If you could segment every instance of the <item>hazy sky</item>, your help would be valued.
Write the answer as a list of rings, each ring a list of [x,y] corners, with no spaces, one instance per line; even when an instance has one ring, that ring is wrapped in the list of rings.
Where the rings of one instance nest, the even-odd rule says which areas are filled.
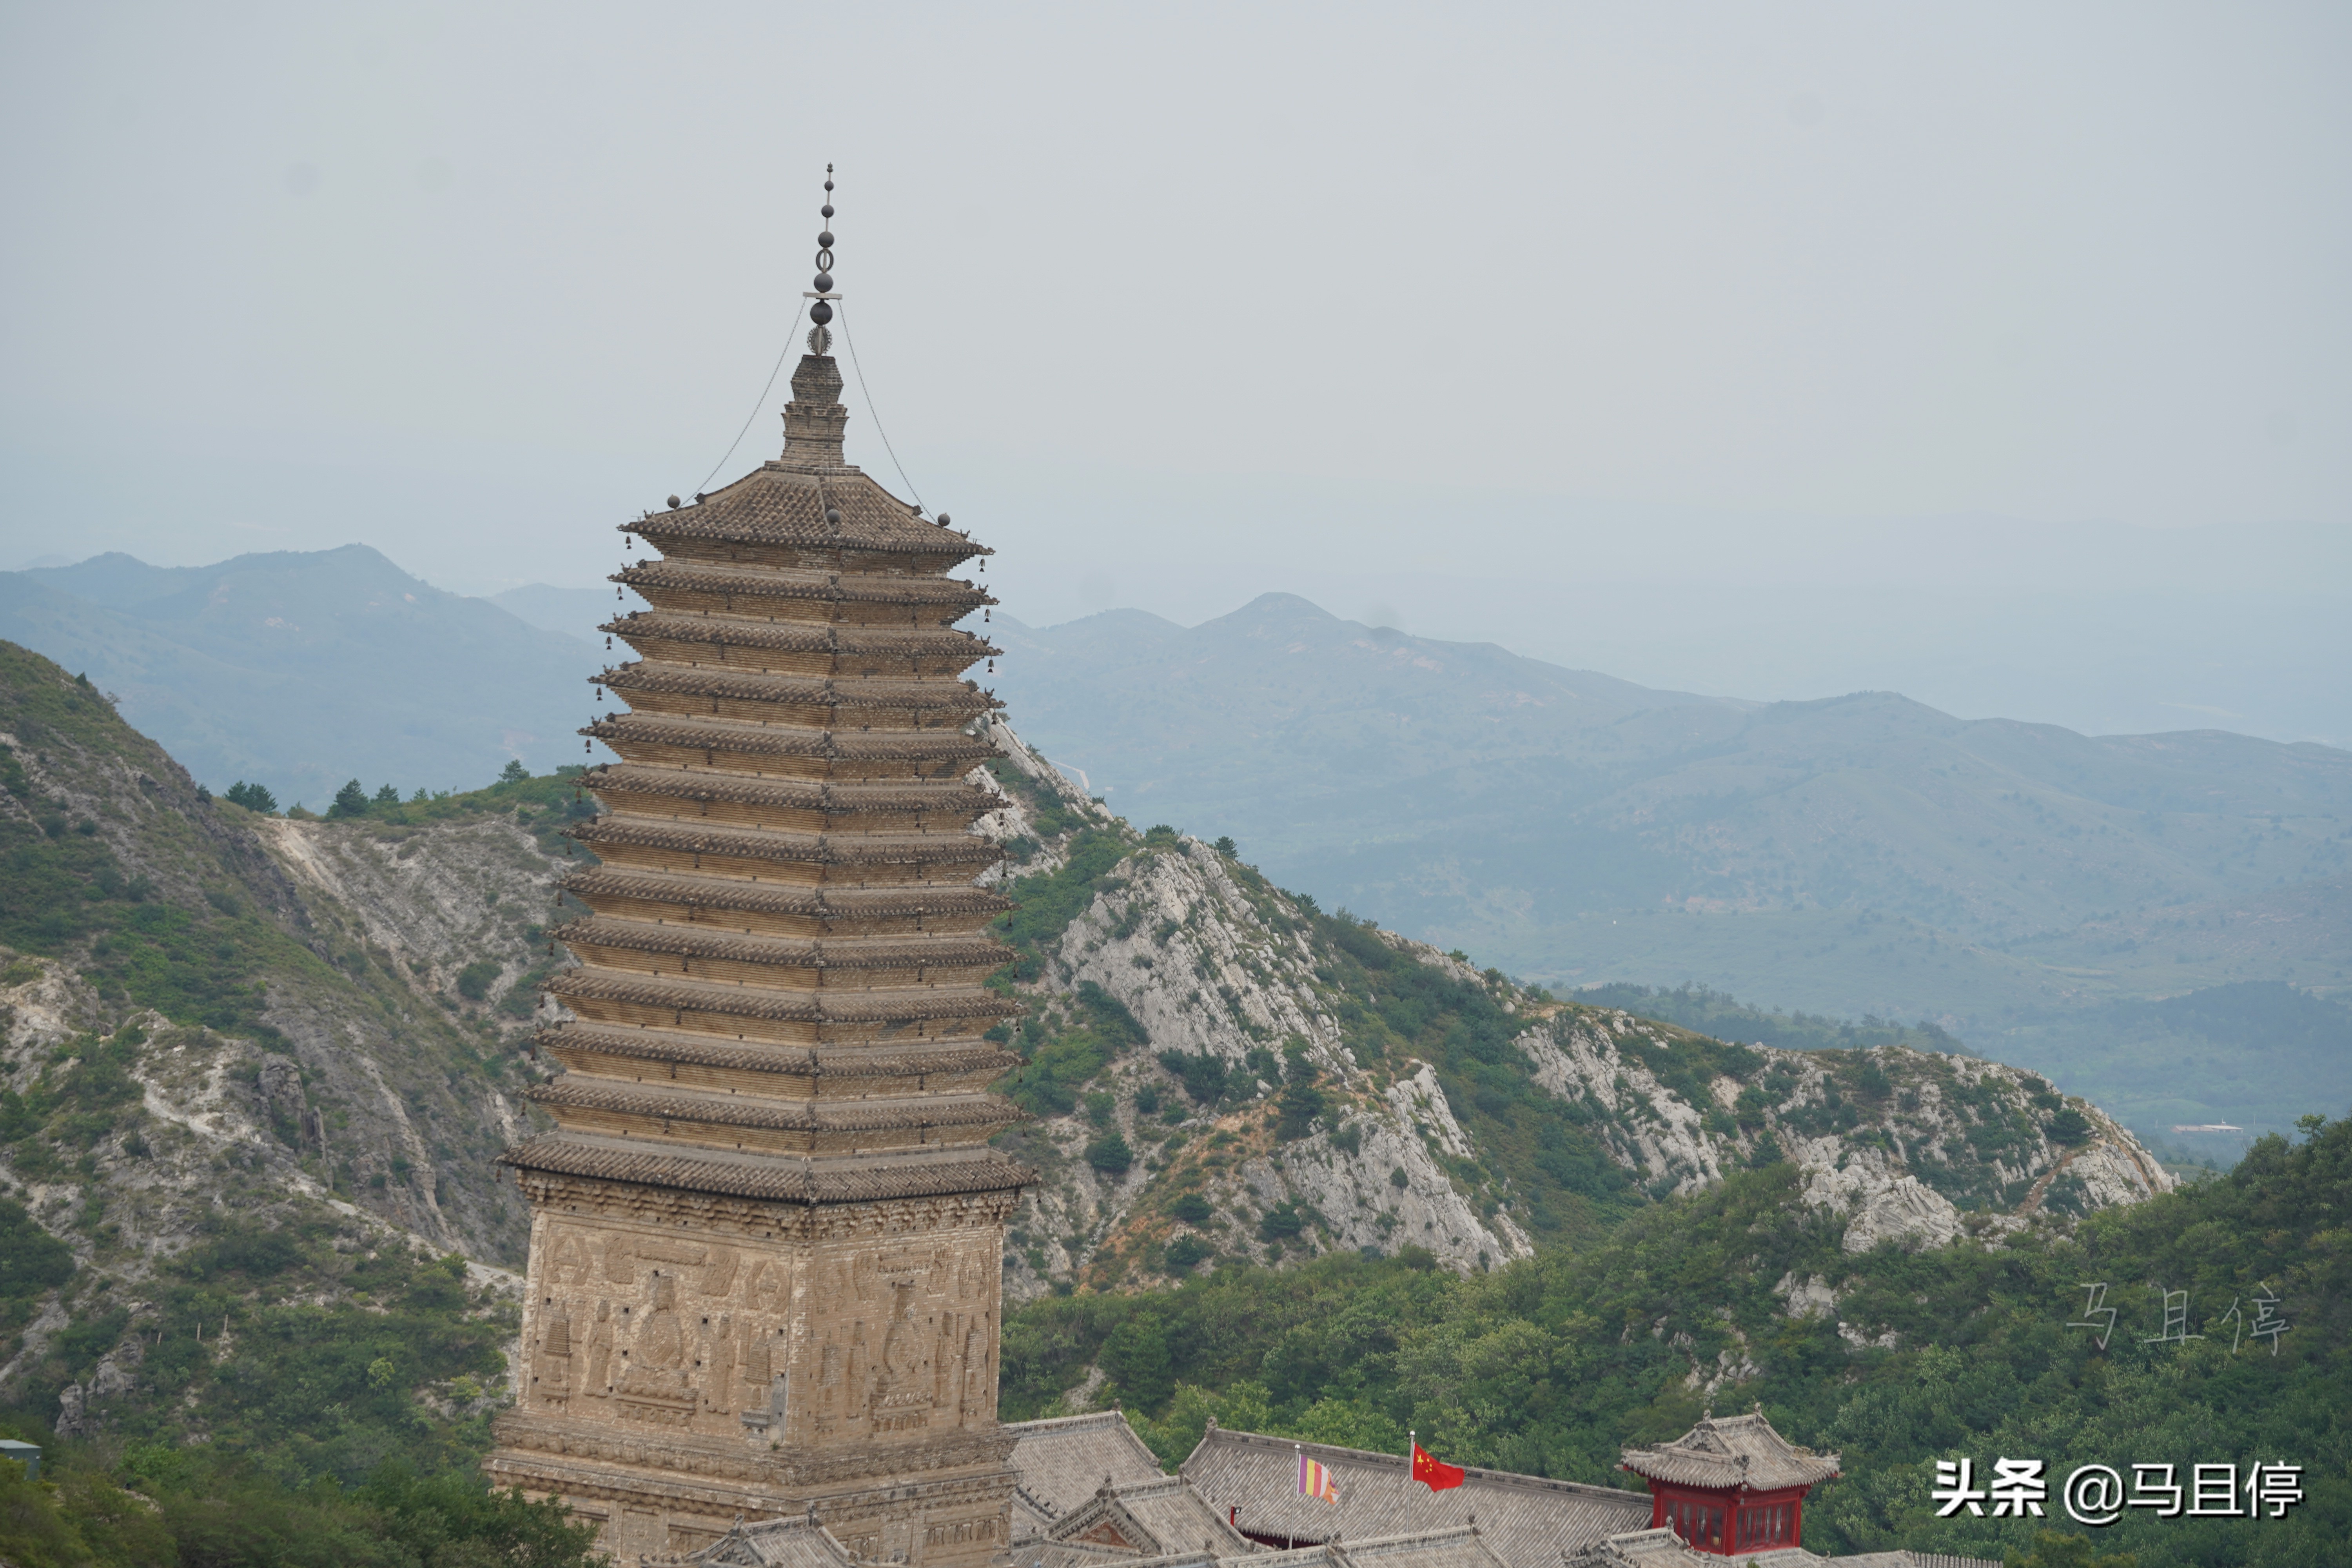
[[[751,409],[807,288],[824,163],[838,164],[838,280],[875,401],[916,488],[1005,552],[992,572],[1012,611],[1040,624],[1120,603],[1193,621],[1268,589],[1631,676],[1769,695],[1930,681],[1935,650],[1825,629],[1838,593],[1940,595],[1964,643],[1972,595],[2102,598],[2124,625],[2175,618],[2139,590],[2197,595],[2221,563],[2245,625],[2345,609],[2352,472],[2352,7],[2329,5],[13,5],[0,9],[0,568],[119,548],[169,564],[360,541],[457,590],[592,582],[617,558],[608,525],[703,480]],[[901,488],[852,381],[851,457]],[[779,384],[726,472],[776,448]],[[1768,577],[1804,609],[1766,617],[1748,601]],[[2244,723],[2334,736],[2329,719]]]

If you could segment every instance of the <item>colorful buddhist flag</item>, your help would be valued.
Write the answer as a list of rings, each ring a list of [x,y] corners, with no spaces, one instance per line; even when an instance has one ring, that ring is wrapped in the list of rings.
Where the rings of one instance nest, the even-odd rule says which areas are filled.
[[[1305,1455],[1302,1450],[1299,1454],[1297,1489],[1299,1495],[1318,1499],[1336,1506],[1339,1500],[1332,1475],[1327,1467]]]
[[[1412,1445],[1411,1471],[1412,1479],[1423,1482],[1433,1490],[1450,1489],[1465,1484],[1465,1473],[1464,1468],[1440,1463],[1419,1446],[1416,1439]]]

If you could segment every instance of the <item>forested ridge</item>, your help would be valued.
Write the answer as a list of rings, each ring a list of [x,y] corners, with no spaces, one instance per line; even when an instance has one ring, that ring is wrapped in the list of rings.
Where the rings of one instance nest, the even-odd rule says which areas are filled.
[[[2000,1244],[1845,1255],[1835,1226],[1802,1205],[1791,1166],[1741,1173],[1703,1194],[1643,1207],[1601,1237],[1561,1244],[1494,1272],[1456,1279],[1409,1250],[1391,1259],[1335,1255],[1287,1272],[1231,1266],[1168,1291],[1041,1299],[1007,1321],[1003,1412],[1008,1419],[1053,1413],[1092,1365],[1108,1374],[1093,1403],[1118,1402],[1165,1463],[1181,1461],[1213,1415],[1223,1425],[1399,1453],[1410,1426],[1442,1458],[1603,1484],[1628,1482],[1615,1468],[1621,1447],[1676,1437],[1707,1409],[1760,1407],[1790,1440],[1842,1454],[1843,1472],[1807,1510],[1807,1546],[1818,1552],[1923,1549],[1997,1558],[2031,1550],[2032,1527],[1989,1518],[1937,1520],[1928,1496],[1937,1458],[2042,1458],[2058,1479],[2078,1464],[2210,1463],[2300,1463],[2305,1499],[2280,1521],[2158,1519],[2137,1510],[2098,1535],[2100,1551],[2135,1552],[2140,1565],[2337,1563],[2352,1522],[2352,1121],[2311,1120],[2298,1141],[2265,1138],[2231,1172],[2147,1203],[2087,1215],[2064,1236],[2025,1231]],[[2083,1321],[2086,1281],[2104,1282],[2119,1315],[2103,1350]],[[2187,1290],[2186,1340],[2164,1341],[2163,1291]],[[2287,1332],[2252,1337],[2265,1288]]]

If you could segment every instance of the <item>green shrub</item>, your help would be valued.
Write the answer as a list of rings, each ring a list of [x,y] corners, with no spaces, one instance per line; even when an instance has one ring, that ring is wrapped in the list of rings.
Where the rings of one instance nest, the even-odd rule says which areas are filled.
[[[1221,1098],[1226,1087],[1228,1069],[1223,1059],[1208,1053],[1190,1054],[1169,1048],[1159,1053],[1157,1059],[1161,1067],[1181,1079],[1189,1097],[1202,1104],[1214,1103]]]
[[[2064,1145],[2074,1145],[2084,1142],[2092,1135],[2093,1128],[2088,1119],[2074,1107],[2063,1107],[2046,1123],[2046,1132],[2053,1142]]]
[[[1214,1249],[1199,1237],[1188,1233],[1179,1237],[1168,1245],[1163,1256],[1166,1266],[1171,1272],[1180,1274],[1188,1273],[1199,1264],[1214,1255]]]
[[[1114,1129],[1087,1145],[1085,1155],[1086,1162],[1096,1170],[1112,1175],[1122,1174],[1132,1166],[1134,1158],[1132,1150],[1121,1134]]]

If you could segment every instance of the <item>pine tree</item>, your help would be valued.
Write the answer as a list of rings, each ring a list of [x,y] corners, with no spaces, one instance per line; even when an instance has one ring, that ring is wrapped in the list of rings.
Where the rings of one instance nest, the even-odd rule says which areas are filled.
[[[264,784],[239,780],[224,792],[224,799],[245,809],[263,814],[274,814],[278,807],[274,795]]]
[[[527,782],[530,776],[527,769],[519,759],[509,759],[497,782],[501,784],[509,784]]]
[[[369,797],[364,788],[356,778],[352,778],[336,793],[327,816],[331,818],[348,818],[365,816],[369,809]]]

